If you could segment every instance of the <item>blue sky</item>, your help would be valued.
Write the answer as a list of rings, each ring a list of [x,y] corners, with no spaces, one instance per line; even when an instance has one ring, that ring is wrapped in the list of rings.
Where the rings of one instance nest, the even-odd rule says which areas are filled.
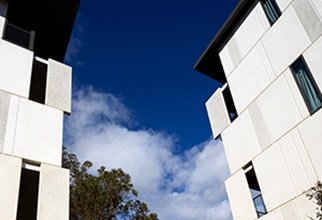
[[[126,1],[82,0],[65,62],[73,67],[73,113],[67,120],[65,127],[66,145],[82,159],[88,159],[98,166],[104,165],[109,168],[120,167],[130,174],[136,187],[141,194],[141,198],[147,202],[152,211],[158,212],[161,219],[231,219],[223,182],[228,175],[228,170],[221,143],[211,139],[211,132],[204,104],[219,84],[215,81],[195,71],[193,66],[238,2],[237,0],[219,1],[180,1],[176,0],[150,1]]]

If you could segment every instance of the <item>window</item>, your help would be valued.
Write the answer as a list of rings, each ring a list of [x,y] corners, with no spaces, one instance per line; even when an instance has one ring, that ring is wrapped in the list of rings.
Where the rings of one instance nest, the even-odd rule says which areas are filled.
[[[258,218],[259,218],[267,214],[266,208],[263,200],[262,195],[258,181],[252,164],[251,161],[249,164],[244,167],[245,172],[247,181],[250,191]]]
[[[4,39],[10,42],[18,45],[28,49],[33,50],[34,45],[35,33],[36,32],[32,31],[29,32],[18,27],[7,22],[6,24],[4,33],[3,38]]]
[[[229,88],[228,85],[222,91],[223,96],[226,106],[229,116],[231,122],[233,122],[237,117],[238,116],[237,113],[232,96]]]
[[[30,88],[29,99],[36,102],[43,104],[45,104],[46,87],[47,77],[47,64],[38,60],[36,57],[33,62],[32,72],[31,79]]]
[[[322,105],[322,98],[321,93],[314,80],[302,56],[296,60],[291,66],[292,73],[304,99],[309,110],[311,114],[312,114],[318,110]]]
[[[281,12],[275,0],[261,0],[262,5],[266,15],[271,25],[273,25],[277,20],[280,17],[281,13]]]
[[[17,216],[17,220],[36,220],[37,216],[38,195],[39,183],[39,172],[32,170],[22,168],[21,173],[20,187],[19,194],[18,207]]]

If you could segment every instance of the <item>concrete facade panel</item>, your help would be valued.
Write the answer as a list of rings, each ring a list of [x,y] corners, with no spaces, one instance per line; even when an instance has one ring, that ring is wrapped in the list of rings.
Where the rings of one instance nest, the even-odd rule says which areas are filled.
[[[239,169],[248,163],[256,154],[260,152],[257,140],[253,137],[255,136],[251,121],[248,114],[244,113],[238,117],[221,135],[223,142],[227,158],[231,173],[235,173]]]
[[[29,97],[29,92],[31,75],[31,71],[33,59],[33,52],[10,43],[0,39],[0,64],[1,68],[0,77],[0,88],[5,91],[27,98]]]
[[[236,67],[239,63],[241,61],[242,57],[239,50],[238,46],[234,37],[232,37],[228,43],[227,46],[228,51],[230,55],[233,66],[234,67]]]
[[[5,135],[7,124],[7,120],[9,112],[10,100],[10,95],[7,93],[0,90],[0,152],[4,151],[3,150],[4,145]]]
[[[253,160],[254,167],[258,180],[262,193],[265,204],[268,212],[284,203],[296,195],[293,184],[283,157],[280,150],[278,143],[276,143],[270,147],[266,149],[265,153],[261,154]]]
[[[47,220],[69,220],[69,170],[58,167],[42,164],[41,166],[39,188],[38,216],[37,220],[38,219]]]
[[[276,2],[278,5],[281,11],[284,12],[288,6],[292,1],[293,0],[276,0]]]
[[[58,109],[62,110],[67,113],[71,113],[71,101],[72,73],[72,69],[68,66],[53,60],[49,59],[48,64],[47,78],[46,95],[45,104]]]
[[[320,0],[312,0],[311,3],[313,3],[314,9],[318,12],[319,18],[321,21],[322,19],[322,1]]]
[[[217,89],[215,93],[210,97],[206,103],[206,107],[213,135],[216,138],[230,123],[230,121],[226,107],[221,90],[222,89]]]
[[[303,56],[312,74],[312,75],[316,82],[320,90],[321,92],[322,90],[322,73],[321,75],[322,68],[322,64],[321,60],[322,56],[321,54],[322,48],[322,36],[304,52]]]
[[[271,140],[269,133],[268,129],[267,131],[267,126],[264,120],[260,109],[257,102],[255,101],[250,105],[248,109],[252,124],[253,127],[256,134],[256,139],[258,140],[261,150],[263,150],[265,149],[272,143]]]
[[[258,12],[263,11],[262,7],[260,3],[258,3],[239,28],[234,35],[234,37],[242,58],[251,50],[260,39],[263,35],[268,27],[262,25],[261,19],[258,14]]]
[[[297,151],[300,156],[301,161],[303,165],[307,176],[309,180],[310,186],[313,186],[318,178],[316,174],[315,170],[312,163],[305,146],[299,132],[297,128],[296,128],[291,131],[292,138],[295,145]]]
[[[231,92],[237,112],[239,115],[259,94],[259,89],[256,82],[249,64],[248,59],[244,59],[238,66],[231,74],[227,80],[230,87]]]
[[[220,58],[220,60],[221,60],[225,75],[226,75],[226,77],[231,73],[234,68],[234,66],[231,58],[229,52],[228,48],[227,46],[223,48],[219,54]]]
[[[59,166],[61,165],[61,159],[63,119],[63,112],[25,99],[20,99],[17,121],[13,154],[14,155],[19,156],[34,161],[42,162]]]
[[[295,209],[296,209],[298,217],[299,220],[302,220],[315,219],[316,213],[316,205],[311,201],[309,201],[307,197],[304,194],[294,200]]]
[[[267,18],[267,16],[266,16],[262,6],[260,4],[254,9],[256,12],[258,17],[261,22],[262,26],[263,27],[265,31],[269,29],[270,28],[270,24]]]
[[[232,213],[234,220],[252,220],[257,218],[256,212],[254,206],[251,196],[247,181],[245,175],[244,170],[239,170],[238,172],[233,175],[228,179],[227,179],[225,183],[229,200],[232,211]]]
[[[293,203],[294,202],[289,202],[287,203],[281,207],[281,212],[284,220],[299,220],[298,216],[297,216],[295,207]]]
[[[322,31],[322,21],[320,20],[318,15],[314,9],[310,2],[310,0],[293,0],[292,5],[305,30],[311,41],[312,42],[313,42],[321,35]]]
[[[290,69],[288,68],[283,74],[286,80],[291,92],[297,107],[303,119],[309,116],[310,114],[306,105],[303,97],[297,85],[293,75]]]
[[[303,119],[301,116],[294,100],[291,92],[288,87],[285,77],[281,76],[257,99],[265,122],[270,135],[273,142],[290,130]]]
[[[308,118],[302,123],[298,126],[298,131],[299,131],[310,158],[317,174],[318,178],[318,179],[322,179],[322,164],[321,162],[322,148],[317,146],[320,146],[322,142],[321,128],[322,122],[322,112],[320,109],[319,111],[315,113],[315,114]]]
[[[277,75],[275,73],[273,69],[270,61],[268,57],[262,42],[263,41],[259,41],[256,47],[259,53],[262,63],[262,64],[265,69],[269,79],[270,79],[270,82],[273,82],[276,78]]]
[[[4,144],[3,153],[10,155],[14,154],[13,153],[13,151],[15,136],[16,126],[18,110],[19,106],[19,97],[17,96],[11,95],[10,100],[9,112],[7,120],[7,123],[6,132]]]
[[[281,16],[277,21],[265,35],[262,39],[263,45],[265,49],[270,60],[274,70],[277,75],[281,74],[306,48],[310,45],[310,41],[306,33],[292,7],[290,6]]]
[[[16,219],[16,215],[18,202],[19,192],[20,181],[21,167],[21,163],[22,163],[21,159],[16,158],[3,155],[0,154],[0,180],[1,184],[0,191],[0,219],[4,219],[12,220]]]
[[[252,74],[256,81],[257,86],[259,90],[259,92],[262,92],[270,83],[269,75],[264,65],[262,64],[264,63],[258,50],[258,46],[256,46],[250,52],[247,57],[251,70]]]
[[[298,151],[296,145],[293,140],[291,133],[289,133],[281,139],[278,141],[282,155],[288,170],[294,187],[297,195],[301,194],[302,193],[308,189],[311,185],[310,186],[310,181],[305,168]]]

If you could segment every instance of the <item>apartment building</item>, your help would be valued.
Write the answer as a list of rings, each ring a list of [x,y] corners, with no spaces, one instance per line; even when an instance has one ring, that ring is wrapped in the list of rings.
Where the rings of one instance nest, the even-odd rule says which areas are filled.
[[[7,220],[69,220],[69,171],[61,167],[63,128],[63,120],[64,114],[71,114],[71,91],[72,69],[63,63],[80,0],[0,0],[0,135],[0,219]]]
[[[251,220],[259,218],[265,220],[304,220],[315,219],[315,204],[306,198],[305,193],[316,181],[322,179],[322,66],[322,0],[241,0],[198,61],[195,66],[196,70],[223,84],[216,90],[206,103],[207,110],[214,138],[220,138],[223,142],[231,174],[225,183],[234,220]]]

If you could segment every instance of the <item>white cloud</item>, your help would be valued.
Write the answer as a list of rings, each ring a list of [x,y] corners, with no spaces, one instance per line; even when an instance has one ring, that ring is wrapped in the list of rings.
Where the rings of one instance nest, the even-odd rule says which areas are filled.
[[[68,148],[75,152],[81,160],[91,160],[97,167],[103,165],[110,169],[119,167],[131,175],[135,188],[139,191],[140,199],[147,202],[151,211],[158,213],[160,219],[173,220],[211,219],[226,220],[231,219],[229,205],[227,200],[223,181],[228,177],[228,170],[222,146],[219,141],[208,140],[179,155],[174,154],[173,150],[177,144],[175,136],[150,129],[134,129],[135,122],[132,118],[131,111],[123,104],[121,99],[114,95],[96,91],[90,87],[79,89],[74,95],[72,116],[68,117],[65,128]]]

